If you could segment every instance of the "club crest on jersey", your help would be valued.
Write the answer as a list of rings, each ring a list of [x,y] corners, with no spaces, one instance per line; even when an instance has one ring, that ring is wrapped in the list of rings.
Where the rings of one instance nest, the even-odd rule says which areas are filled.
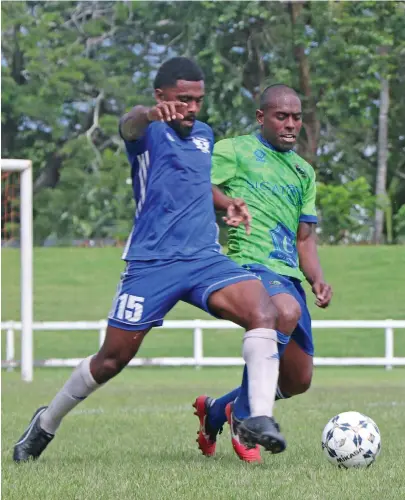
[[[280,286],[283,284],[279,281],[275,280],[271,281],[268,283],[272,286]]]
[[[297,164],[296,163],[295,167],[298,172],[302,177],[306,178],[307,176],[307,174],[304,169]]]
[[[205,138],[201,137],[193,137],[192,140],[196,147],[201,151],[208,154],[210,153],[210,145],[209,141]]]
[[[265,152],[262,150],[258,149],[254,151],[254,156],[255,154],[256,161],[261,162],[265,162]]]

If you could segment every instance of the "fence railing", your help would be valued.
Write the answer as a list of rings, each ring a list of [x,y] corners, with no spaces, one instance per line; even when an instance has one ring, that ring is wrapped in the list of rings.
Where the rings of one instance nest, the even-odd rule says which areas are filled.
[[[405,366],[405,357],[394,357],[394,329],[405,329],[405,320],[373,320],[369,321],[349,320],[314,320],[311,326],[315,329],[382,329],[385,333],[385,351],[384,356],[378,357],[314,357],[314,366],[385,366],[386,369],[390,369],[394,366]],[[243,359],[238,357],[205,357],[203,349],[203,329],[241,329],[238,325],[228,321],[218,320],[166,320],[161,328],[170,329],[193,329],[193,357],[177,357],[135,358],[130,362],[129,366],[239,366],[244,364]],[[98,340],[99,346],[103,343],[107,326],[106,320],[99,321],[57,322],[34,322],[32,326],[34,331],[88,331],[93,330],[98,331]],[[15,359],[15,331],[22,330],[21,322],[8,321],[1,323],[1,330],[6,332],[6,359],[2,361],[2,367],[11,370],[21,365],[20,361]],[[35,366],[48,367],[73,367],[80,363],[81,358],[52,358],[50,359],[33,361]]]

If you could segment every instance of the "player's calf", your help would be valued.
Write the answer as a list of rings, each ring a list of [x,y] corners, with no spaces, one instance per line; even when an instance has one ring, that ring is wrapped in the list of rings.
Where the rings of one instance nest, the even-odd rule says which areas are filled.
[[[279,384],[277,388],[276,395],[276,400],[284,399],[288,399],[294,396],[298,395],[303,394],[308,391],[311,385],[312,377],[312,373],[311,375],[303,373],[300,377],[295,378],[295,379],[289,376],[285,378],[279,376]]]
[[[138,351],[144,338],[150,329],[132,331],[119,329],[115,327],[109,326],[107,330],[105,341],[99,352],[93,358],[91,364],[91,371],[92,375],[98,384],[103,384],[121,372]]]
[[[279,393],[285,396],[281,399],[305,393],[310,387],[312,379],[313,369],[313,357],[305,352],[304,351],[293,338],[288,344],[280,360],[279,375]]]
[[[279,399],[287,399],[293,396],[297,396],[298,395],[303,394],[308,391],[311,385],[311,380],[302,379],[304,380],[296,380],[289,383],[280,384],[279,391],[278,389],[279,395]]]

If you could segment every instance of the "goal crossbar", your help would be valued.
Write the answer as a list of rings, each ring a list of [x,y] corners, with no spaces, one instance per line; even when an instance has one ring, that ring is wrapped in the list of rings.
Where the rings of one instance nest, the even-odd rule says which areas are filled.
[[[32,332],[33,314],[33,187],[32,164],[31,160],[21,159],[0,159],[1,171],[20,172],[20,237],[21,271],[21,321],[22,325],[21,358],[21,374],[24,381],[31,382],[33,379],[33,336]]]

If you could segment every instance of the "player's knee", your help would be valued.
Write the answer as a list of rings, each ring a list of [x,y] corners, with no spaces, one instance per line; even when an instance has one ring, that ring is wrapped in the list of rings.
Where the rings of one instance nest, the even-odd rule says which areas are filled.
[[[270,302],[269,303],[261,305],[255,308],[249,312],[249,322],[248,329],[259,328],[266,328],[275,329],[277,324],[278,312],[275,306]]]
[[[281,332],[290,333],[294,330],[301,316],[301,310],[300,305],[295,300],[288,303],[284,304],[278,306],[277,310],[278,314],[277,327]]]

